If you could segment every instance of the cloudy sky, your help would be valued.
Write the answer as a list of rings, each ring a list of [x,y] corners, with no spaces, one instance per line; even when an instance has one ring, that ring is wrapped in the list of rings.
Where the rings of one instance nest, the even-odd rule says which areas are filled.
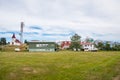
[[[73,34],[77,33],[77,34],[81,35],[82,39],[83,39],[87,36],[95,39],[113,41],[120,41],[120,0],[0,0],[0,37],[6,37],[8,42],[9,40],[10,42],[12,34],[15,33],[17,38],[19,39],[21,37],[19,36],[20,30],[20,23],[22,20],[25,24],[24,29],[24,39],[31,40],[44,40],[53,41],[66,40],[70,40],[70,38]]]

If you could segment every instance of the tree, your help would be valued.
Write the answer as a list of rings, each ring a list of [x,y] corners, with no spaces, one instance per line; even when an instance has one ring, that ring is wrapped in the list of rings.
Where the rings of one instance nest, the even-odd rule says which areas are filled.
[[[81,36],[80,36],[77,34],[76,34],[72,36],[71,39],[71,43],[70,48],[72,49],[76,49],[77,52],[79,48],[80,49],[81,49],[81,45],[80,44],[81,40]]]
[[[26,40],[23,42],[26,44],[28,44],[28,41]]]
[[[96,44],[96,46],[99,50],[103,50],[104,49],[104,45],[103,42],[98,42],[98,44]]]
[[[107,42],[105,44],[105,50],[108,50],[106,51],[111,50],[110,44],[111,43]]]
[[[85,42],[93,42],[95,41],[91,38],[88,38],[88,36],[85,40]]]
[[[120,43],[117,42],[116,41],[112,47],[112,50],[119,51],[120,51]]]
[[[59,50],[59,46],[56,42],[55,44],[55,51],[58,51]]]
[[[4,37],[0,39],[0,45],[6,45],[6,37],[5,39]]]

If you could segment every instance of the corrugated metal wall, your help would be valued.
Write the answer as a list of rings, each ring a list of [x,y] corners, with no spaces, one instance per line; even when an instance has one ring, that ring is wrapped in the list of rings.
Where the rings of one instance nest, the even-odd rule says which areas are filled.
[[[53,42],[29,42],[29,51],[55,51],[55,43]]]

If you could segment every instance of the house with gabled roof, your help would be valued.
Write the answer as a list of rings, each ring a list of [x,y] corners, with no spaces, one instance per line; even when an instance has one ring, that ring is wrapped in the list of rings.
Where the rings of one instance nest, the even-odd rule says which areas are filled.
[[[17,46],[21,45],[21,43],[16,37],[14,33],[11,38],[12,38],[12,40],[10,44],[11,45],[19,45]]]
[[[89,42],[84,41],[80,42],[81,45],[83,50],[86,51],[90,51],[97,50],[97,49],[92,42]],[[70,47],[71,43],[71,41],[62,41],[60,45],[61,49],[66,49]]]

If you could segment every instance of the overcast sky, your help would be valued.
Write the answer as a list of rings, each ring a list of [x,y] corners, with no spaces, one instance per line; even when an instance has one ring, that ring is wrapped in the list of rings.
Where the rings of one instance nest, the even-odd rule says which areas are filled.
[[[112,41],[120,41],[120,0],[0,0],[0,37],[6,37],[9,42],[11,39],[12,34],[15,33],[17,38],[19,39],[20,38],[19,34],[20,30],[20,23],[22,20],[25,24],[24,29],[24,39],[31,40],[49,40],[53,41],[66,40],[70,40],[70,38],[73,34],[77,33],[77,34],[81,35],[82,39],[83,39],[87,36],[96,39]]]

